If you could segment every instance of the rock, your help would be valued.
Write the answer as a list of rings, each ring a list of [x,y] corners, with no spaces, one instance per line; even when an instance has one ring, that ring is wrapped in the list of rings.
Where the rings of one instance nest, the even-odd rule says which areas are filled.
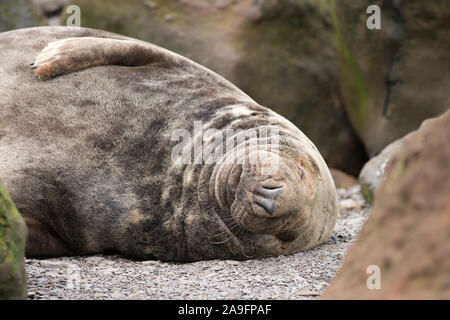
[[[15,29],[29,27],[38,26],[43,24],[43,22],[29,0],[2,0],[0,3],[0,32],[7,31]]]
[[[87,257],[85,261],[90,264],[98,265],[99,264],[104,260],[104,258],[100,256],[90,256],[92,257]]]
[[[369,203],[373,202],[374,195],[384,181],[386,177],[385,172],[387,166],[389,162],[396,153],[401,150],[404,144],[404,139],[398,139],[390,144],[382,150],[380,154],[370,159],[364,166],[359,176],[359,181],[361,186],[362,192],[365,198]]]
[[[359,176],[359,182],[364,196],[369,203],[372,203],[375,194],[386,179],[387,175],[387,168],[389,168],[391,159],[393,159],[396,154],[415,141],[418,130],[416,130],[401,138],[393,142],[383,149],[381,153],[373,158],[365,164]],[[441,121],[442,121],[441,117],[428,119],[423,122],[419,130],[423,130],[427,127],[433,126]]]
[[[296,124],[315,144],[329,165],[356,175],[367,160],[365,150],[350,125],[340,96],[339,83],[339,67],[331,15],[325,0],[281,0],[259,1],[248,0],[194,1],[141,0],[137,1],[75,0],[68,3],[80,5],[82,26],[106,30],[149,41],[183,55],[215,71],[231,81],[259,103],[271,108]]]
[[[361,206],[357,202],[352,199],[345,199],[347,200],[340,201],[339,206],[340,206],[340,210],[361,210]]]
[[[349,188],[353,186],[358,185],[358,180],[354,177],[342,171],[337,169],[331,168],[330,171],[334,181],[336,188]]]
[[[67,2],[67,0],[31,0],[34,5],[38,8],[41,14],[47,17],[48,17],[59,14],[63,11],[62,10]]]
[[[319,292],[313,291],[299,291],[297,294],[297,295],[302,296],[319,296],[320,294]]]
[[[142,261],[141,264],[146,265],[160,265],[161,263],[161,261],[157,260],[145,260],[147,261]]]
[[[447,87],[450,82],[450,44],[449,30],[450,26],[450,2],[445,0],[424,1],[418,0],[398,1],[386,1],[378,0],[370,1],[339,0],[334,2],[336,17],[334,21],[341,60],[341,90],[349,118],[358,135],[362,140],[370,156],[375,155],[389,143],[418,128],[421,122],[427,118],[436,117],[450,107],[450,92]],[[368,4],[380,6],[381,12],[381,30],[369,30],[366,26],[366,21],[369,16],[366,12]]]
[[[25,299],[27,296],[27,285],[26,287],[27,278],[25,270],[25,262],[24,255],[27,230],[24,222],[6,191],[0,186],[0,300],[5,299]]]
[[[31,0],[37,10],[38,14],[45,20],[45,24],[53,26],[54,25],[61,25],[61,17],[63,9],[68,0]]]
[[[224,266],[222,265],[214,265],[216,266],[212,266],[211,269],[212,271],[216,271],[223,270],[224,268]]]
[[[450,111],[434,121],[426,121],[403,150],[395,155],[387,172],[388,177],[376,195],[371,215],[362,230],[356,243],[349,249],[341,269],[333,282],[323,295],[323,299],[450,299],[450,169],[449,165],[450,153]],[[368,266],[379,266],[380,289],[369,289],[367,284],[377,284],[373,281],[374,271],[367,273]]]
[[[338,195],[340,199],[340,200],[348,198],[353,197],[360,194],[361,190],[361,188],[359,184],[357,184],[347,189],[339,188],[337,190]]]
[[[119,300],[123,300],[127,298],[127,296],[120,292],[112,292],[109,297],[110,299]]]

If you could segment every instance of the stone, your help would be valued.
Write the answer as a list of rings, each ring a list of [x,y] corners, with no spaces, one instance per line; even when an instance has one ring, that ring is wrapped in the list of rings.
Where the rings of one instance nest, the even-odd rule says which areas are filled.
[[[397,153],[401,152],[406,147],[410,144],[413,143],[419,130],[425,130],[425,127],[433,126],[443,120],[439,117],[425,120],[419,129],[410,133],[386,146],[380,153],[380,154],[370,159],[364,166],[359,176],[359,182],[361,186],[362,192],[366,200],[370,203],[372,203],[375,194],[387,178],[387,172],[391,161]]]
[[[92,257],[87,257],[86,260],[87,263],[96,265],[102,262],[103,260],[104,262],[104,258],[99,256],[90,256]]]
[[[64,7],[68,0],[31,0],[33,4],[36,9],[39,16],[44,20],[46,25],[50,25],[52,26],[57,25],[61,25],[62,21],[61,22],[61,17]]]
[[[386,177],[385,172],[387,166],[392,158],[404,145],[404,139],[398,139],[390,144],[386,147],[376,156],[372,158],[366,163],[361,171],[359,176],[359,180],[361,187],[362,192],[365,198],[369,203],[373,202],[374,195],[384,181]]]
[[[304,290],[306,291],[300,291],[296,294],[299,296],[319,296],[320,294],[319,292],[313,291],[308,291]]]
[[[341,64],[340,74],[341,92],[350,122],[365,146],[370,157],[374,156],[390,143],[410,132],[417,129],[423,120],[438,116],[450,107],[450,92],[447,87],[450,80],[450,37],[448,36],[450,27],[450,2],[445,0],[424,1],[418,0],[401,1],[397,0],[391,1],[374,0],[370,4],[379,6],[381,10],[381,30],[369,30],[366,26],[366,21],[369,15],[365,13],[369,3],[365,1],[343,0],[335,1],[333,11],[335,15],[333,21],[335,28]]]
[[[358,180],[355,177],[337,169],[331,168],[330,171],[332,175],[336,188],[344,188],[346,189],[359,184]]]
[[[341,210],[360,210],[361,208],[361,207],[357,202],[352,199],[346,199],[342,201],[340,201],[339,205]]]
[[[337,276],[322,296],[323,299],[450,299],[450,169],[449,165],[450,153],[450,111],[434,121],[426,121],[401,151],[394,156],[388,169],[386,181],[377,192],[371,214],[359,235],[358,241],[348,250],[342,267]],[[379,289],[371,287],[377,283],[372,276],[376,276],[373,266],[379,267]]]
[[[41,14],[47,17],[48,17],[61,13],[62,10],[67,2],[67,0],[31,0],[33,4],[37,7]]]
[[[27,230],[24,222],[17,210],[10,197],[0,184],[0,300],[5,299],[25,299],[27,296],[27,279],[25,267],[25,260],[24,255]]]
[[[28,27],[38,26],[43,24],[43,20],[39,16],[37,12],[32,4],[29,0],[2,0],[0,3],[0,32],[8,31],[10,30]]]
[[[147,261],[142,261],[141,264],[146,265],[160,265],[161,263],[161,261],[157,260],[145,260]]]

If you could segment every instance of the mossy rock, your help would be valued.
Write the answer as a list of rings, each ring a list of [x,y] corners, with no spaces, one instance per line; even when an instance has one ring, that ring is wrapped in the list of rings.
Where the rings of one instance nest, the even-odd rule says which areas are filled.
[[[30,0],[1,0],[0,5],[0,32],[8,31],[10,30],[22,28],[39,26],[43,24],[43,19],[37,13]]]
[[[22,299],[26,298],[26,288],[27,278],[25,268],[24,255],[27,230],[24,222],[13,203],[10,197],[0,184],[0,300],[5,299]]]
[[[66,5],[77,4],[81,10],[81,26],[107,30],[151,42],[183,55],[217,72],[235,84],[259,103],[271,108],[296,124],[315,144],[329,165],[356,175],[367,159],[364,148],[354,133],[348,120],[340,94],[339,81],[339,67],[333,26],[327,1],[299,0],[242,1],[224,0],[218,1],[196,0],[181,1],[171,0],[128,0],[120,1],[92,0],[72,0]]]
[[[418,128],[423,120],[440,115],[450,107],[450,92],[447,87],[450,82],[450,46],[450,2],[445,0],[423,1],[418,0],[400,1],[374,1],[330,0],[330,4],[334,7],[334,23],[340,56],[340,64],[341,92],[350,121],[365,146],[369,156],[375,155],[391,142]],[[366,21],[369,16],[366,12],[367,7],[374,4],[381,8],[381,30],[369,30],[366,26]]]
[[[406,148],[411,144],[417,143],[414,141],[420,133],[426,130],[430,127],[437,126],[442,123],[444,115],[440,117],[427,119],[421,125],[418,130],[413,131],[401,138],[391,143],[387,146],[376,156],[370,159],[364,166],[359,176],[359,182],[361,186],[362,192],[367,201],[371,204],[377,192],[383,185],[388,177],[393,174],[392,170],[395,170],[392,168],[393,159]],[[401,172],[401,162],[399,162],[396,167],[397,173]]]
[[[392,159],[395,155],[397,153],[403,149],[409,136],[414,133],[410,133],[410,134],[393,142],[386,147],[376,156],[372,158],[365,164],[360,173],[359,178],[359,182],[361,186],[361,191],[367,202],[372,203],[377,190],[380,188],[385,181],[387,176],[387,172]]]
[[[450,110],[440,117],[425,121],[417,131],[403,138],[403,144],[392,157],[385,172],[385,180],[376,193],[370,216],[360,233],[356,242],[347,252],[342,268],[322,297],[326,299],[439,299],[446,300],[450,299],[450,180],[450,173],[448,162],[450,155],[449,129],[450,125]],[[369,288],[373,274],[367,267],[379,266],[379,289]]]

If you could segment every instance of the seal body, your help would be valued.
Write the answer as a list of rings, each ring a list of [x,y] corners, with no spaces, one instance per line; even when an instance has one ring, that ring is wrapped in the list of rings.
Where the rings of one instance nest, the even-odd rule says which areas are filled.
[[[258,104],[229,82],[211,71],[187,59],[152,45],[145,63],[94,66],[44,81],[40,80],[30,71],[29,65],[49,42],[70,37],[89,37],[142,42],[106,32],[90,29],[62,27],[41,27],[13,31],[0,34],[0,58],[2,62],[0,82],[0,180],[11,195],[29,228],[27,256],[81,255],[108,252],[118,252],[135,259],[159,259],[165,261],[191,261],[207,259],[244,259],[289,254],[310,248],[324,242],[332,233],[338,213],[336,190],[327,166],[315,146],[302,132],[283,117]],[[229,142],[230,148],[217,149],[220,144],[219,136]]]

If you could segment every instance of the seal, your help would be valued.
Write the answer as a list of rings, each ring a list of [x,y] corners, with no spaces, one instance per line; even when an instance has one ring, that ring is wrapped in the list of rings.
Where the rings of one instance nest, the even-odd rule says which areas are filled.
[[[48,257],[116,252],[135,259],[155,259],[184,262],[211,259],[251,259],[295,253],[321,244],[331,236],[338,214],[337,194],[330,172],[316,147],[300,130],[283,117],[258,104],[232,84],[212,71],[186,58],[152,44],[99,30],[64,27],[40,27],[0,33],[0,56],[2,63],[0,82],[0,179],[13,198],[29,229],[26,251],[27,256]],[[34,73],[29,70],[31,60]]]

